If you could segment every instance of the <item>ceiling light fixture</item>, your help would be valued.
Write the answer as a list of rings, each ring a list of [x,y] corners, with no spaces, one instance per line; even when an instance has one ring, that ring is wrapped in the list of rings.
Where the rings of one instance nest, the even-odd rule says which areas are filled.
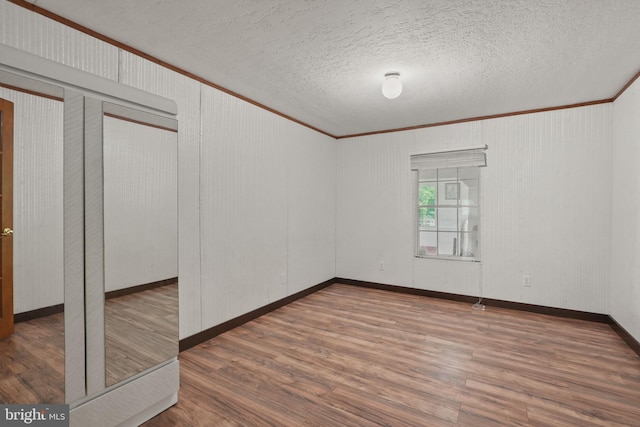
[[[402,83],[400,80],[400,73],[396,72],[390,72],[385,74],[385,80],[382,86],[382,92],[385,97],[389,99],[393,99],[398,97],[402,92]]]

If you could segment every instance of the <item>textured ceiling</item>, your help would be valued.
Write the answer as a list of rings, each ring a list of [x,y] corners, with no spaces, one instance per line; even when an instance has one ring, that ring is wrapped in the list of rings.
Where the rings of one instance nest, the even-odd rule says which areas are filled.
[[[640,69],[640,0],[325,0],[108,0],[39,0],[33,2],[39,6],[335,136],[340,136],[612,98]],[[399,71],[405,88],[399,99],[387,100],[380,93],[383,76],[388,71]]]

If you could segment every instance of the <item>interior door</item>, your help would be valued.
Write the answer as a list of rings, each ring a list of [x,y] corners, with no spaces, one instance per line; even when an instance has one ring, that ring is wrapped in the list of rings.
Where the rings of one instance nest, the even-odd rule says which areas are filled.
[[[13,215],[13,103],[0,98],[0,237],[0,340],[12,334],[14,325],[13,300],[13,241],[12,237]]]

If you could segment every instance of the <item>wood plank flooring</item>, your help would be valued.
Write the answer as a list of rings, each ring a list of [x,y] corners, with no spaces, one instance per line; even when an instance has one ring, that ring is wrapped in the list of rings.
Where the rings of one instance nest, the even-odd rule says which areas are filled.
[[[336,284],[270,313],[180,354],[181,386],[178,404],[144,424],[148,426],[551,426],[640,426],[640,359],[608,325],[488,307],[486,312],[472,310],[470,304]]]
[[[107,386],[175,356],[178,351],[178,283],[168,285],[106,300],[105,315],[106,365],[105,371]],[[64,313],[59,313],[15,324],[14,334],[0,341],[0,403],[34,404],[39,403],[64,403]]]
[[[64,403],[64,317],[62,313],[52,315],[14,324],[14,334],[10,336],[0,340],[0,403],[11,404]]]

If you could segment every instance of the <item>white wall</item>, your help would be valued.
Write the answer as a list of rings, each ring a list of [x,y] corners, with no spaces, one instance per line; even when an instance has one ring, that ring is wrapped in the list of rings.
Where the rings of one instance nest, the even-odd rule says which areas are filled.
[[[342,140],[338,141],[337,258],[336,270],[339,277],[477,296],[480,278],[483,284],[485,297],[608,314],[611,210],[607,200],[611,185],[611,103],[594,106],[533,114]],[[453,261],[414,259],[414,222],[413,176],[409,169],[409,156],[438,149],[474,146],[487,143],[488,167],[481,169],[481,234],[482,266]],[[532,288],[521,287],[523,273],[532,277]],[[384,270],[379,270],[379,261],[384,261]]]
[[[104,117],[104,229],[105,291],[111,291],[159,281],[178,276],[178,239],[177,190],[177,133],[110,117]]]
[[[225,320],[335,277],[335,232],[336,146],[335,140],[232,97],[170,70],[66,27],[4,0],[0,0],[0,42],[126,84],[173,99],[177,102],[179,127],[178,187],[180,335],[183,339]],[[20,268],[26,270],[36,268],[37,261],[30,259]],[[52,270],[46,269],[38,273],[48,278]],[[33,247],[39,243],[32,239],[27,243]],[[33,309],[43,306],[33,302]]]
[[[640,81],[636,81],[615,101],[613,109],[613,157],[612,164],[613,176],[611,198],[613,212],[612,219],[611,292],[610,296],[611,302],[610,313],[614,319],[640,342],[640,178],[638,172],[638,165],[640,161]]]
[[[282,124],[279,117],[240,100],[210,88],[202,88],[201,204],[202,284],[203,321],[203,327],[207,328],[286,296],[286,287],[280,284],[280,274],[287,274],[287,195],[286,140],[278,129]]]
[[[336,219],[336,142],[312,130],[287,122],[286,129],[289,136],[287,145],[288,179],[288,245],[287,249],[288,261],[287,294],[293,294],[335,277]]]
[[[37,14],[28,11],[5,0],[0,0],[0,42],[27,52],[85,71],[113,80],[118,80],[118,59],[119,49],[111,45]]]
[[[207,328],[334,277],[335,187],[335,142],[271,113],[211,88],[202,87],[201,208],[203,328]]]
[[[0,87],[0,96],[14,103],[14,189],[13,200],[14,312],[18,313],[63,303],[63,253],[62,152],[63,106],[62,102],[10,90]]]

